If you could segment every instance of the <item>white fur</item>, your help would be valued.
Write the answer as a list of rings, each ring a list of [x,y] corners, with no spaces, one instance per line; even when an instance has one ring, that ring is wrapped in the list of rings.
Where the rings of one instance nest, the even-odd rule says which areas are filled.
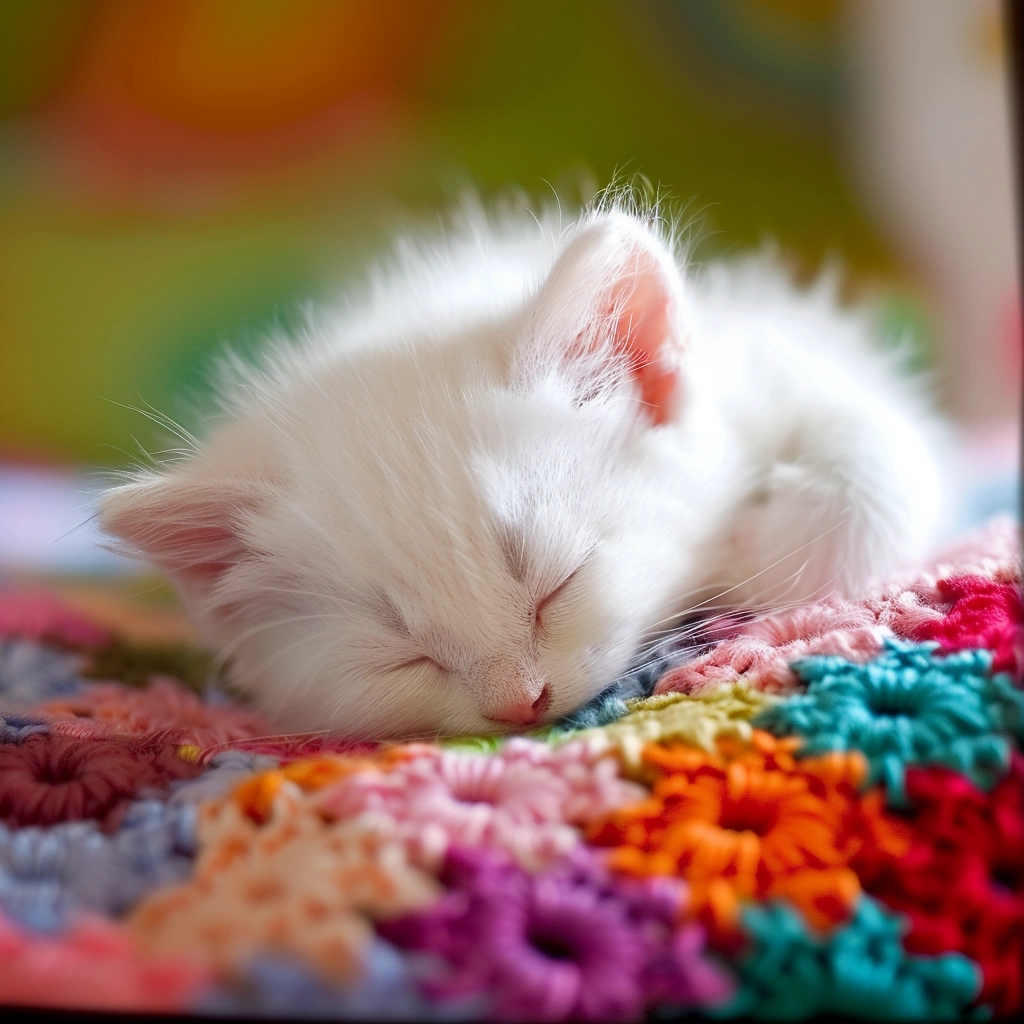
[[[529,706],[547,685],[544,721],[565,714],[599,692],[626,667],[646,639],[700,603],[751,607],[810,599],[833,589],[850,593],[923,550],[943,501],[935,449],[936,429],[922,402],[872,345],[866,315],[840,309],[828,284],[798,292],[765,257],[688,273],[678,266],[655,218],[606,206],[561,231],[553,217],[465,215],[446,237],[431,243],[406,240],[361,296],[310,324],[305,338],[273,344],[257,370],[234,365],[219,424],[180,461],[109,492],[101,509],[104,525],[174,577],[207,639],[231,658],[234,678],[286,727],[378,737],[493,731],[509,707]],[[680,380],[680,406],[667,424],[653,424],[614,338],[645,329],[628,292],[608,290],[617,281],[651,281],[667,325],[664,364]],[[535,622],[534,607],[575,571],[571,581]]]

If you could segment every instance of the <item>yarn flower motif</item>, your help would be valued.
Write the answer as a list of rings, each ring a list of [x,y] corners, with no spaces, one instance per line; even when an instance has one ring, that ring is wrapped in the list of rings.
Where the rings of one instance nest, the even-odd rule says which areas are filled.
[[[409,865],[403,844],[358,822],[329,823],[314,812],[309,798],[290,785],[278,791],[265,821],[258,825],[233,798],[200,806],[197,830],[199,851],[192,879],[181,885],[156,891],[135,908],[128,919],[131,930],[146,950],[167,955],[193,954],[225,971],[242,971],[254,957],[265,955],[298,958],[329,978],[349,981],[358,976],[363,952],[373,937],[372,918],[397,915],[418,908],[435,898],[436,881]]]
[[[407,844],[414,861],[432,870],[437,867],[451,845],[477,845],[505,850],[525,868],[540,868],[581,841],[578,826],[613,809],[635,801],[645,795],[645,789],[620,777],[615,758],[593,757],[582,745],[568,744],[552,749],[546,744],[514,737],[495,755],[481,756],[423,746],[408,747],[409,759],[386,771],[361,772],[349,776],[324,792],[319,802],[320,814],[342,820],[367,814],[390,821],[396,834]]]
[[[194,745],[201,750],[269,734],[272,730],[268,723],[253,711],[224,702],[209,703],[165,678],[155,678],[144,690],[132,689],[116,683],[93,684],[70,696],[41,704],[40,709],[50,715],[51,727],[56,731],[76,735],[120,735],[155,739],[180,745]]]
[[[190,874],[195,846],[195,810],[187,806],[173,807],[155,799],[133,803],[116,834],[105,835],[94,821],[69,822],[46,828],[8,829],[0,824],[0,908],[9,918],[37,931],[58,931],[67,925],[70,915],[84,909],[117,916],[126,911],[147,892],[159,886],[181,882]]]
[[[117,737],[77,739],[52,733],[35,733],[19,744],[0,744],[0,818],[12,825],[52,825],[61,821],[96,819],[113,828],[133,797],[147,790],[164,789],[171,781],[196,775],[201,769],[177,756],[174,748],[161,744],[143,744]]]
[[[615,749],[631,772],[637,772],[641,767],[643,750],[649,743],[675,741],[692,744],[713,752],[718,738],[723,736],[748,741],[752,734],[751,719],[774,702],[771,697],[740,684],[721,686],[697,696],[674,693],[666,693],[644,699],[630,701],[627,716],[603,728],[586,731],[573,737],[576,742],[583,743],[594,755]]]
[[[71,932],[55,937],[26,933],[0,916],[0,1004],[90,1010],[149,1012],[185,1012],[214,981],[209,969],[187,958],[153,959],[141,957],[124,931],[97,917],[80,920]]]
[[[809,658],[792,666],[809,689],[763,712],[756,722],[778,735],[798,734],[805,740],[803,751],[810,754],[833,750],[861,750],[869,763],[868,784],[884,781],[891,805],[906,806],[904,775],[908,765],[943,765],[965,774],[984,788],[990,788],[1008,766],[1010,747],[1005,731],[1024,733],[1024,692],[1014,689],[1007,675],[990,676],[991,655],[987,651],[969,650],[935,658],[936,644],[913,645],[889,640],[883,655],[866,665],[857,665],[838,658]]]
[[[864,845],[879,846],[897,855],[907,848],[898,825],[882,813],[881,793],[856,794],[866,769],[857,753],[796,761],[793,754],[799,740],[779,740],[756,730],[749,745],[720,739],[716,755],[693,746],[648,746],[643,754],[647,763],[661,773],[648,799],[615,812],[588,826],[587,839],[595,844],[612,847],[608,863],[615,869],[634,876],[679,875],[689,882],[693,912],[711,928],[714,940],[725,947],[734,943],[741,900],[786,897],[798,906],[811,924],[824,930],[846,917],[861,889],[849,863]]]
[[[39,702],[78,693],[83,687],[80,671],[82,662],[79,656],[53,650],[34,641],[19,639],[0,640],[0,696],[4,701],[20,705],[33,705]]]
[[[950,606],[942,619],[924,621],[914,630],[913,639],[920,641],[936,640],[941,650],[946,652],[972,648],[988,648],[993,654],[992,668],[994,672],[1008,671],[1020,678],[1024,675],[1024,603],[1021,598],[1019,583],[1001,583],[978,576],[960,576],[938,581],[937,587],[941,596]]]
[[[342,755],[323,755],[300,759],[255,774],[237,783],[232,792],[232,798],[238,807],[256,824],[262,824],[269,820],[279,803],[289,808],[304,794],[315,793],[355,773],[363,771],[385,770],[393,764],[389,751],[376,757],[350,757]],[[232,751],[232,758],[254,756]]]
[[[698,695],[723,685],[731,685],[742,679],[752,687],[770,693],[790,693],[798,687],[798,681],[790,666],[792,660],[814,654],[841,655],[850,659],[863,661],[877,655],[889,630],[879,623],[879,608],[868,602],[850,602],[837,597],[830,597],[822,601],[749,621],[741,626],[737,634],[723,640],[705,654],[670,670],[658,680],[654,693],[659,694],[675,692]]]
[[[907,774],[907,789],[911,804],[911,849],[901,857],[878,850],[864,850],[855,865],[866,889],[886,904],[906,915],[912,926],[905,942],[909,950],[925,953],[959,950],[979,963],[985,979],[980,1001],[992,1005],[999,1015],[1012,1015],[1024,1009],[1024,756],[1015,753],[1009,773],[987,795],[960,775],[944,769],[911,769]]]
[[[835,596],[751,620],[705,653],[666,672],[658,681],[655,693],[678,692],[698,694],[717,685],[734,683],[742,677],[752,687],[772,693],[789,693],[798,688],[799,680],[791,667],[794,660],[821,655],[836,656],[855,663],[862,663],[881,653],[886,638],[921,639],[917,631],[927,623],[942,620],[955,591],[941,581],[945,578],[970,576],[1015,588],[1019,586],[1019,537],[1016,525],[1008,518],[973,533],[945,553],[930,572],[919,571],[887,582],[862,599],[849,601]],[[999,617],[1000,612],[988,612],[987,618]],[[991,646],[988,641],[970,646]]]
[[[732,991],[726,976],[702,955],[703,935],[698,925],[676,925],[684,887],[665,879],[639,881],[614,877],[584,847],[539,874],[530,874],[496,851],[454,847],[447,854],[441,876],[448,891],[428,910],[377,925],[380,932],[401,947],[440,955],[448,965],[448,974],[433,981],[428,992],[447,996],[481,994],[487,999],[490,1020],[640,1020],[649,1006],[665,1002],[683,1008],[721,1003]]]
[[[815,1016],[826,1018],[854,1013],[861,1018],[888,1020],[960,1020],[980,988],[980,973],[976,964],[955,952],[933,957],[910,955],[900,941],[906,923],[868,897],[862,896],[849,923],[825,936],[809,931],[799,915],[783,902],[747,906],[741,915],[750,945],[737,964],[741,987],[736,999],[721,1015],[780,1020],[800,1020]]]

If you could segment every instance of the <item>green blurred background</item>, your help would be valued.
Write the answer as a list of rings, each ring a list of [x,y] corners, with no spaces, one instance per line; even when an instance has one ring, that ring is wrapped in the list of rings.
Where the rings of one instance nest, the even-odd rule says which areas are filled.
[[[188,418],[186,399],[201,393],[205,361],[224,343],[251,347],[273,327],[294,322],[305,301],[325,298],[410,216],[427,218],[470,185],[488,197],[514,184],[541,201],[555,189],[571,199],[618,176],[640,174],[669,193],[692,220],[702,256],[732,252],[773,236],[806,274],[831,253],[843,257],[852,290],[877,295],[890,334],[912,332],[922,361],[936,361],[930,283],[865,199],[850,158],[851,7],[836,0],[646,0],[626,4],[593,0],[421,0],[4,0],[0,16],[0,455],[117,467],[158,442],[151,423],[123,407],[144,404]],[[969,3],[984,63],[998,64],[998,7]]]

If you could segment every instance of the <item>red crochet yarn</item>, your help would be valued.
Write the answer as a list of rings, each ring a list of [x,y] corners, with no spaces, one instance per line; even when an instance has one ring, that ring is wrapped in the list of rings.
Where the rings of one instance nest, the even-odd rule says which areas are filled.
[[[878,848],[867,847],[853,864],[865,889],[891,907],[907,915],[913,925],[905,943],[911,952],[930,954],[956,950],[977,961],[984,974],[984,987],[979,1001],[991,1004],[1000,1015],[1018,1013],[1024,1004],[1024,756],[1015,753],[1010,773],[987,795],[963,777],[947,769],[909,769],[906,789],[915,809],[910,823],[911,847],[905,855],[896,859]]]
[[[230,750],[274,756],[285,762],[318,755],[332,753],[359,756],[370,755],[380,749],[381,744],[371,741],[360,741],[324,734],[296,734],[287,735],[255,737],[228,744],[206,747],[201,751],[201,761],[205,761],[230,746]]]
[[[110,634],[47,591],[9,590],[0,593],[0,637],[13,636],[35,640],[48,640],[73,648],[103,646],[111,640]]]
[[[943,600],[950,603],[950,608],[941,619],[921,622],[914,631],[913,638],[918,641],[937,640],[944,651],[953,651],[968,648],[987,648],[993,652],[993,670],[1013,672],[1019,679],[1024,673],[1024,606],[1018,586],[1008,583],[999,583],[979,576],[958,576],[938,581],[937,587]]]
[[[203,749],[212,746],[225,747],[237,741],[266,735],[272,729],[269,723],[254,711],[231,703],[208,703],[168,678],[155,677],[143,691],[114,683],[92,684],[78,694],[49,701],[35,708],[53,716],[48,722],[54,731],[81,737],[115,735],[129,736],[167,744],[193,745]]]
[[[203,769],[180,758],[172,746],[144,746],[118,738],[77,738],[50,733],[30,735],[23,743],[0,744],[0,818],[16,826],[48,826],[67,820],[98,819],[113,828],[130,801],[144,789],[165,788],[172,780],[196,776]]]
[[[42,935],[22,930],[0,916],[0,1004],[6,1006],[43,1006],[80,1011],[155,1013],[185,1012],[215,981],[208,967],[182,959],[155,960],[139,956],[127,934],[97,916],[79,918],[71,931],[58,936]],[[10,1020],[16,1015],[8,1009]]]

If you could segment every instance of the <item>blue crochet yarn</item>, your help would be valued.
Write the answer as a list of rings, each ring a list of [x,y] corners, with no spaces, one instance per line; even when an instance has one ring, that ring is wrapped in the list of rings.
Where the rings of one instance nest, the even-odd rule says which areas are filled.
[[[171,807],[155,799],[133,803],[120,829],[113,835],[103,835],[96,822],[68,822],[48,828],[9,829],[0,824],[0,911],[31,929],[48,932],[62,929],[70,912],[80,907],[115,916],[124,913],[152,888],[185,880],[189,875],[195,848],[195,810],[189,806]]]
[[[812,657],[793,663],[792,668],[807,685],[808,690],[762,712],[754,722],[778,735],[799,734],[806,741],[800,753],[814,754],[832,750],[861,749],[869,763],[868,785],[884,781],[890,805],[906,807],[905,768],[914,765],[941,765],[962,773],[983,788],[990,788],[1007,769],[1011,747],[1005,732],[1021,734],[1024,723],[1024,693],[1014,687],[1008,676],[990,676],[991,656],[987,650],[965,650],[943,657],[935,656],[936,643],[914,645],[888,639],[883,654],[867,664],[857,665],[837,657]]]
[[[356,985],[349,987],[333,985],[313,974],[308,967],[289,959],[265,957],[256,958],[247,966],[244,976],[230,988],[223,988],[207,998],[198,1009],[210,1015],[270,1017],[293,1019],[321,1019],[407,1021],[459,1021],[479,1018],[480,1000],[452,1002],[427,1001],[420,994],[416,979],[423,972],[417,958],[407,956],[379,937],[370,944],[364,963],[364,975]]]
[[[658,680],[670,669],[689,660],[709,645],[703,642],[693,642],[691,625],[662,640],[653,650],[647,650],[641,659],[588,703],[559,719],[552,727],[555,732],[571,731],[608,725],[630,713],[625,701],[651,696]]]
[[[628,713],[627,700],[640,695],[627,683],[616,681],[586,704],[558,720],[552,727],[553,732],[568,732],[606,725],[618,720]]]
[[[0,698],[16,703],[30,704],[75,694],[84,686],[78,672],[81,662],[79,657],[54,650],[29,640],[10,638],[0,640]]]
[[[901,945],[906,921],[866,895],[860,897],[852,921],[824,937],[811,931],[797,911],[784,901],[747,905],[742,914],[743,925],[753,945],[737,964],[740,988],[733,1002],[715,1015],[730,1017],[745,1015],[763,1019],[798,1020],[817,1015],[846,1015],[885,1020],[958,1020],[981,989],[981,972],[977,964],[956,952],[930,957],[908,954]]]
[[[48,731],[48,726],[30,717],[10,712],[0,712],[0,743],[20,743],[28,736],[36,733]]]
[[[171,795],[168,802],[172,805],[197,805],[204,801],[218,799],[226,794],[245,778],[255,773],[276,768],[279,763],[278,759],[268,755],[255,754],[243,751],[229,750],[214,756],[208,763],[205,771],[195,778],[171,783]]]

